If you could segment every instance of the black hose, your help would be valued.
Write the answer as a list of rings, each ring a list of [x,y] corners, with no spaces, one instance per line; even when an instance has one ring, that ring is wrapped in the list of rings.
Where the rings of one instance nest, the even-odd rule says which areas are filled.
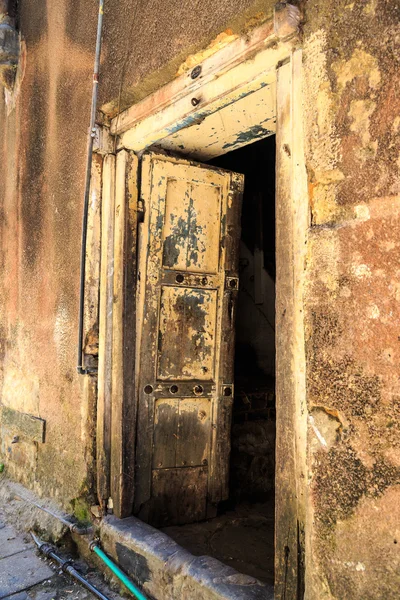
[[[97,99],[99,77],[101,46],[102,29],[104,6],[104,0],[99,0],[99,7],[97,33],[93,79],[90,125],[88,140],[86,171],[84,199],[84,208],[82,226],[82,239],[80,269],[80,295],[79,306],[78,359],[77,368],[78,374],[86,374],[95,373],[97,369],[84,368],[82,364],[83,358],[83,339],[84,317],[85,289],[86,255],[87,227],[88,222],[89,200],[91,177],[93,146],[94,139],[96,131],[95,126]]]
[[[56,554],[54,549],[51,545],[40,540],[31,532],[32,537],[36,544],[40,553],[41,553],[47,557],[52,559],[57,562],[63,572],[66,573],[75,579],[95,596],[101,600],[111,600],[89,582],[74,568],[69,559],[64,559]]]

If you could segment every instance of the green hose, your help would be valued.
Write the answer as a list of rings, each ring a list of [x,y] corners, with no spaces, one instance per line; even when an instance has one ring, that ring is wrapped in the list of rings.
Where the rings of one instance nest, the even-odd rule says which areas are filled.
[[[127,588],[138,600],[147,600],[147,599],[118,566],[105,554],[97,544],[92,543],[90,547],[93,552],[105,563],[116,576]]]

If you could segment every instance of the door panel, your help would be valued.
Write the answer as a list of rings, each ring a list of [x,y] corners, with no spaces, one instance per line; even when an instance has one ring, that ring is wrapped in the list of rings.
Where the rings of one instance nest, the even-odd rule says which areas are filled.
[[[183,282],[182,287],[168,286],[162,286],[161,291],[159,331],[157,352],[158,356],[157,377],[161,380],[187,379],[212,380],[214,375],[214,365],[216,350],[216,320],[218,296],[217,290],[205,290],[185,287]]]
[[[145,209],[139,252],[138,340],[137,347],[141,349],[136,368],[138,403],[137,458],[135,485],[135,512],[144,519],[156,525],[190,522],[205,518],[228,493],[228,467],[230,447],[230,425],[233,394],[234,315],[238,284],[237,278],[241,199],[243,188],[243,175],[175,158],[149,153],[142,158],[142,198]]]
[[[155,407],[153,462],[153,469],[160,469],[176,467],[197,466],[203,466],[208,462],[210,439],[210,401],[206,398],[184,398],[178,399],[163,398],[156,400]],[[190,444],[186,443],[190,439]]]
[[[221,214],[221,189],[218,180],[209,183],[192,181],[181,179],[169,178],[166,189],[163,260],[163,267],[184,271],[216,273],[218,271],[220,222]]]

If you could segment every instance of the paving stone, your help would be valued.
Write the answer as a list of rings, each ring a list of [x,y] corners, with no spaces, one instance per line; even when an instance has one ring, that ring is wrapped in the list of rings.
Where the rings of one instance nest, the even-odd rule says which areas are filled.
[[[22,592],[20,593],[14,594],[10,596],[8,596],[3,600],[30,600],[29,596],[25,593],[27,592]]]
[[[19,552],[24,551],[32,547],[32,545],[28,543],[25,543],[23,537],[18,534],[12,527],[6,525],[0,529],[0,559],[8,557],[13,555]]]
[[[4,599],[11,595],[31,587],[54,576],[54,572],[42,561],[38,558],[33,550],[28,550],[0,560],[0,599]]]

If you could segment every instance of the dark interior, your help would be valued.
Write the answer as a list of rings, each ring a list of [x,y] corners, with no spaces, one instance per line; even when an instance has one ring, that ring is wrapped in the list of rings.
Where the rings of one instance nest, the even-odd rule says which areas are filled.
[[[206,522],[164,528],[165,532],[195,555],[211,555],[241,572],[273,584],[274,536],[275,421],[275,185],[275,136],[271,136],[211,160],[209,164],[245,174],[245,188],[243,202],[239,277],[240,285],[236,318],[235,371],[235,395],[231,439],[230,498],[220,505],[217,517]]]

